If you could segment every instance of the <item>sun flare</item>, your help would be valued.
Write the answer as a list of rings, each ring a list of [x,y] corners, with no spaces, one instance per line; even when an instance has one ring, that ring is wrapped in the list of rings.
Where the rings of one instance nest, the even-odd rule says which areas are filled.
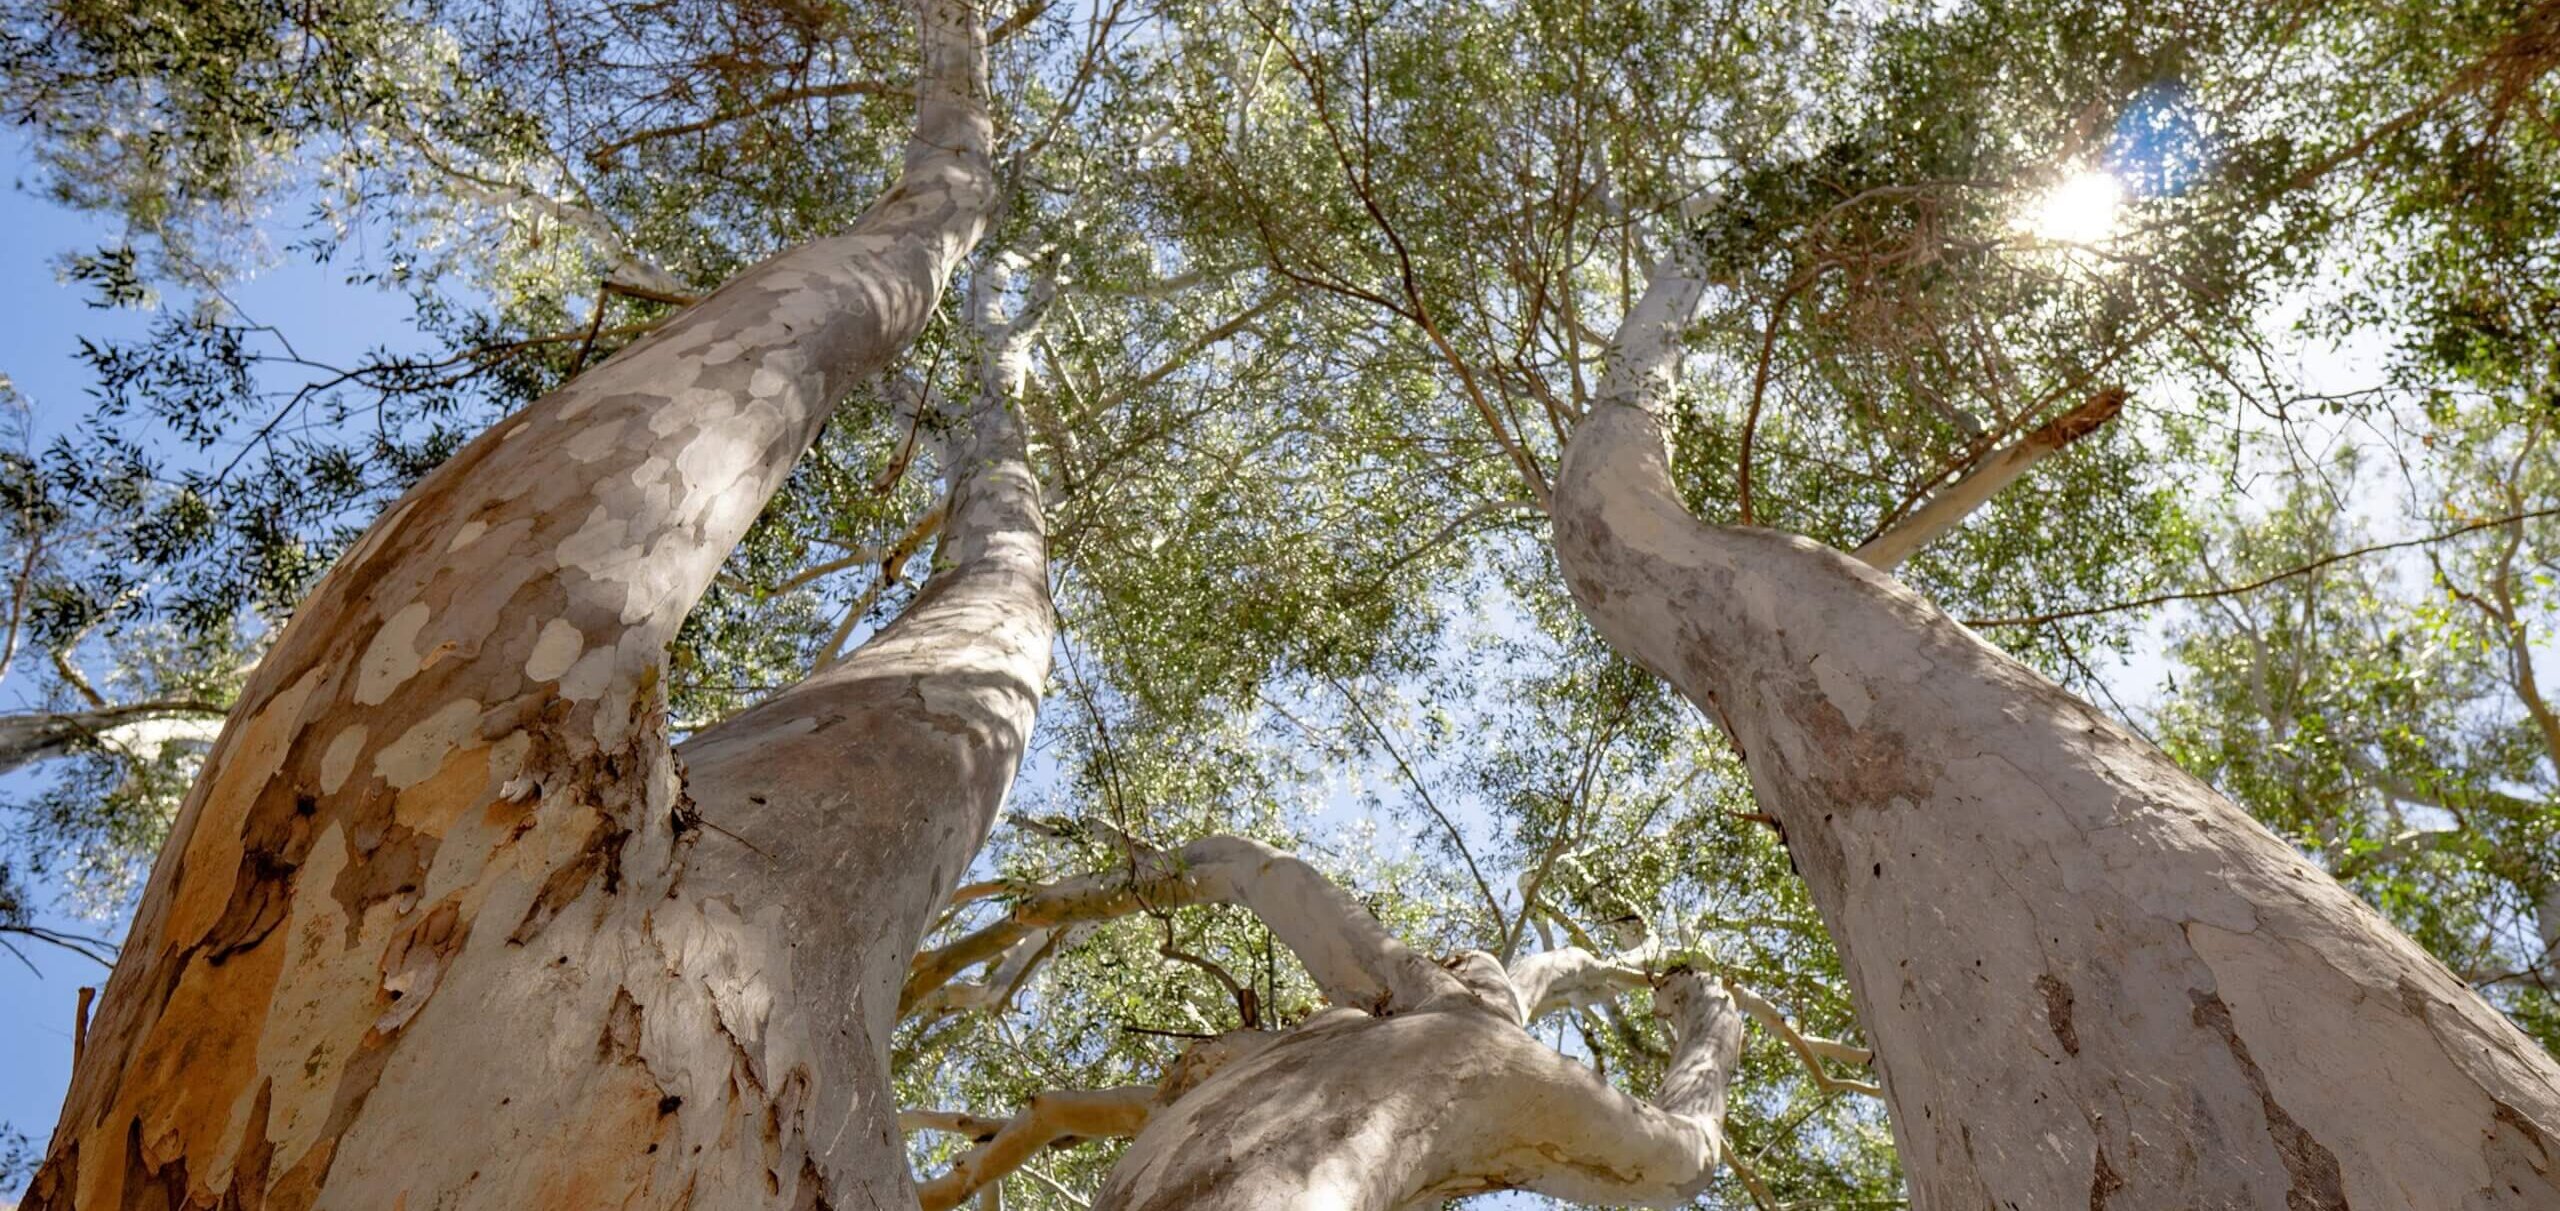
[[[2041,239],[2060,243],[2093,244],[2113,236],[2119,223],[2124,193],[2121,183],[2111,174],[2095,169],[2076,172],[2054,185],[2034,202],[2019,224],[2028,233]]]

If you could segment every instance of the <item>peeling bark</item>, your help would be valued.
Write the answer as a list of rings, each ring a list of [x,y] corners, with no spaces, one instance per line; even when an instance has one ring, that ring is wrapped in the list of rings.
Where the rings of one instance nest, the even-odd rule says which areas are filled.
[[[2560,1205],[2560,1067],[2443,967],[2296,852],[2125,729],[1991,647],[1900,584],[1857,560],[1792,535],[1700,523],[1673,492],[1661,415],[1699,280],[1666,261],[1621,332],[1598,404],[1570,439],[1554,504],[1556,545],[1577,601],[1609,640],[1699,702],[1742,749],[1762,807],[1775,818],[1835,940],[1879,1065],[1915,1207],[2545,1208]]]
[[[951,569],[861,655],[674,754],[663,737],[664,647],[714,571],[852,385],[883,370],[915,338],[984,225],[991,199],[982,29],[967,5],[926,0],[918,125],[900,183],[847,232],[767,260],[624,352],[484,433],[392,507],[324,579],[261,663],[171,832],[91,1031],[30,1207],[821,1206],[908,1198],[883,1076],[886,1009],[933,899],[958,875],[1017,761],[1048,648],[1038,504],[1007,417],[981,415],[945,542]],[[941,848],[873,889],[852,863],[923,835]],[[763,748],[752,772],[721,746],[749,735]],[[945,637],[961,628],[986,639],[952,652]],[[924,903],[865,918],[868,904]]]

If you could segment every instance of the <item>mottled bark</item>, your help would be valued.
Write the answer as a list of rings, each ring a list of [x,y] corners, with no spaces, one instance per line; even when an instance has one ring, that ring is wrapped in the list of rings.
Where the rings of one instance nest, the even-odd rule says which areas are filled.
[[[1555,495],[1555,541],[1577,601],[1615,646],[1673,682],[1731,735],[1839,947],[1858,1010],[1875,1047],[1915,1207],[2266,1208],[2270,1209],[2560,1207],[2560,1067],[2433,959],[2282,842],[2125,729],[1989,646],[1891,578],[1801,537],[1699,523],[1672,490],[1661,409],[1699,282],[1666,263],[1621,333],[1600,401],[1571,437]]]
[[[862,915],[947,889],[1010,776],[1046,655],[1037,501],[1000,408],[959,472],[946,564],[911,614],[838,671],[687,745],[691,780],[663,738],[664,645],[728,552],[845,394],[907,348],[983,227],[991,196],[981,26],[965,4],[926,0],[918,127],[900,183],[846,234],[793,249],[749,271],[632,348],[492,428],[395,504],[323,580],[260,664],[163,851],[89,1038],[30,1207],[569,1207],[898,1205],[909,1196],[881,1077],[883,1012],[930,906]],[[934,853],[889,871],[880,847],[929,841]],[[727,742],[753,737],[768,757],[749,764]],[[983,642],[937,655],[963,629]],[[895,722],[878,704],[904,694]]]
[[[691,738],[677,749],[704,829],[688,877],[708,895],[753,915],[760,949],[740,955],[720,1023],[757,1062],[758,1076],[796,1113],[812,1155],[822,1155],[835,1205],[905,1207],[915,1200],[889,1089],[889,1048],[899,1015],[899,991],[922,937],[988,834],[1024,754],[1049,666],[1052,620],[1040,495],[1015,409],[1030,315],[1004,325],[981,324],[988,345],[962,437],[946,453],[952,480],[934,574],[901,616],[853,653],[780,695]]]

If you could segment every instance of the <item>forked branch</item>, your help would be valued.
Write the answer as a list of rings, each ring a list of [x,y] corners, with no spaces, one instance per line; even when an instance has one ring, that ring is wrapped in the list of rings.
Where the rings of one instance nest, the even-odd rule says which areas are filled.
[[[1053,1091],[1036,1095],[1011,1119],[995,1120],[944,1112],[911,1111],[900,1114],[901,1129],[953,1130],[980,1139],[974,1147],[961,1155],[947,1172],[921,1185],[918,1193],[922,1211],[948,1211],[985,1186],[1015,1170],[1047,1148],[1085,1139],[1131,1137],[1143,1129],[1157,1106],[1158,1090],[1154,1085],[1134,1085],[1095,1091]]]
[[[1005,918],[918,957],[899,1001],[902,1016],[963,971],[1010,951],[1037,932],[1077,923],[1105,920],[1145,910],[1215,903],[1250,908],[1299,959],[1332,1002],[1376,1013],[1408,1008],[1460,987],[1454,977],[1395,938],[1338,885],[1300,859],[1244,837],[1220,836],[1199,840],[1174,851],[1140,850],[1125,869],[1073,878],[1032,890],[1019,899]]]

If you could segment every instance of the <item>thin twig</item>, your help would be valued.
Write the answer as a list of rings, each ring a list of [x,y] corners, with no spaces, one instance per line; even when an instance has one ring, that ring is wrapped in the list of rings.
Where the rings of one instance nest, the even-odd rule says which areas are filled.
[[[1438,805],[1423,782],[1405,759],[1386,730],[1368,713],[1355,694],[1346,685],[1327,677],[1361,721],[1377,737],[1399,771],[1428,811],[1448,834],[1488,906],[1491,927],[1499,933],[1506,915],[1456,824]]]

